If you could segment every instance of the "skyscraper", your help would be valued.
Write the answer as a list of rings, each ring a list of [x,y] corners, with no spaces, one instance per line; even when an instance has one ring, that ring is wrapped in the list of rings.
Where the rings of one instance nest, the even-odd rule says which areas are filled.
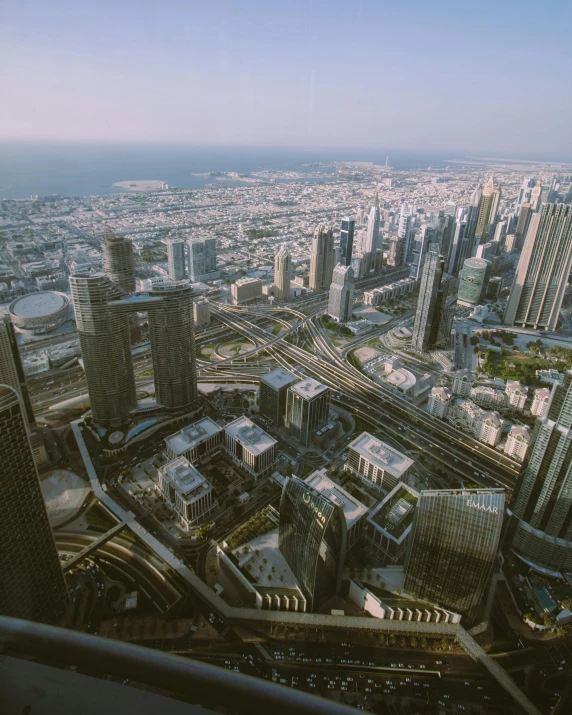
[[[567,371],[562,385],[554,384],[548,408],[537,419],[533,435],[533,445],[524,474],[520,477],[512,511],[514,516],[510,531],[511,549],[527,563],[540,571],[545,570],[552,574],[572,570],[572,371]]]
[[[452,276],[457,276],[466,258],[470,256],[472,245],[468,235],[468,222],[466,218],[458,217],[455,224],[448,267],[448,271]]]
[[[259,411],[261,416],[269,420],[279,427],[283,426],[286,412],[287,392],[289,387],[299,381],[298,378],[283,368],[279,367],[265,375],[260,376]]]
[[[479,239],[479,243],[486,243],[489,238],[492,238],[492,234],[494,230],[501,194],[500,189],[495,186],[494,178],[492,175],[483,189],[475,231],[475,239]]]
[[[346,266],[350,266],[353,252],[355,225],[355,219],[350,217],[346,217],[342,219],[340,237],[340,262]]]
[[[421,279],[412,337],[412,347],[416,352],[425,353],[432,345],[432,337],[437,335],[440,309],[438,298],[444,267],[443,257],[439,253],[439,245],[431,242],[426,256]]]
[[[75,274],[70,277],[70,284],[88,391],[90,397],[93,419],[98,424],[106,425],[124,420],[137,405],[129,330],[129,320],[127,315],[109,308],[108,303],[125,297],[124,291],[105,275],[101,274]]]
[[[498,547],[501,531],[504,509],[504,489],[447,489],[439,490],[421,491],[413,521],[411,544],[406,563],[404,590],[412,596],[432,602],[461,614],[470,622],[474,619],[489,578]]]
[[[192,238],[187,241],[189,270],[188,271],[189,278],[193,282],[200,282],[206,280],[213,280],[218,278],[220,274],[216,267],[217,249],[216,238]]]
[[[309,287],[313,290],[320,291],[328,290],[331,283],[334,266],[334,258],[335,254],[334,249],[333,233],[332,229],[324,226],[319,226],[315,231],[312,241],[311,247],[310,264]]]
[[[525,203],[521,206],[515,231],[515,237],[516,249],[519,250],[522,248],[523,242],[529,227],[530,220],[533,214],[532,208],[530,203]]]
[[[169,282],[154,284],[148,294],[150,299],[148,306],[149,331],[155,388],[155,398],[158,404],[168,410],[180,410],[190,406],[197,396],[196,360],[192,290],[187,281],[176,283]]]
[[[124,237],[116,237],[110,228],[106,226],[104,234],[104,239],[102,243],[103,265],[104,272],[109,278],[114,283],[127,293],[131,293],[135,291],[136,285],[132,242]]]
[[[338,264],[334,270],[332,281],[330,288],[328,306],[328,313],[337,323],[343,323],[351,320],[353,308],[354,296],[354,292],[353,271],[351,267]]]
[[[291,436],[305,446],[309,446],[312,442],[314,432],[327,424],[329,416],[330,389],[313,378],[307,378],[289,387],[287,396],[285,426],[289,431]]]
[[[2,487],[2,498],[0,502],[0,614],[11,617],[40,621],[52,621],[65,612],[68,596],[58,554],[41,492],[39,479],[26,429],[22,406],[17,390],[10,386],[0,384],[0,483]]]
[[[457,303],[460,305],[469,307],[478,305],[485,297],[491,270],[491,263],[483,258],[466,258],[461,272],[458,292]]]
[[[555,330],[558,320],[568,280],[572,266],[572,206],[564,204],[545,204],[540,212],[533,215],[529,226],[504,315],[504,322],[508,325],[517,325],[524,328]]]
[[[366,242],[363,250],[372,254],[372,258],[376,255],[376,251],[381,248],[380,233],[380,209],[378,192],[376,191],[374,203],[370,210],[368,218],[366,238]]]
[[[398,223],[398,230],[397,234],[398,238],[402,239],[406,239],[410,229],[412,228],[413,218],[413,207],[407,203],[402,203],[400,211],[400,215]]]
[[[27,383],[26,374],[22,362],[16,338],[16,332],[9,316],[8,315],[0,317],[0,384],[7,385],[17,390],[22,400],[24,408],[24,418],[28,425],[33,425],[35,420]]]
[[[339,500],[331,499],[294,475],[285,480],[280,505],[279,548],[295,576],[311,610],[340,590],[347,544],[347,528],[343,507]]]
[[[181,239],[167,240],[168,273],[171,280],[176,281],[184,280],[186,277],[186,266],[185,245],[185,241]]]
[[[275,257],[274,283],[276,287],[276,293],[275,297],[279,300],[286,301],[290,299],[291,265],[291,257],[285,245],[282,245]]]
[[[423,224],[414,239],[411,254],[411,258],[410,277],[415,278],[418,282],[422,275],[422,271],[425,261],[427,251],[430,243],[435,241],[435,229],[427,224]]]

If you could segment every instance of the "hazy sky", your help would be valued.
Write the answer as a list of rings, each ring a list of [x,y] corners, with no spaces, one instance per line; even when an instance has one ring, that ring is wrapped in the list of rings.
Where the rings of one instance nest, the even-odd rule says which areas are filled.
[[[0,0],[0,138],[163,141],[187,143],[364,147],[463,151],[480,153],[572,155],[572,1],[558,0],[545,5],[537,1],[489,0],[447,2],[439,0],[156,0]]]

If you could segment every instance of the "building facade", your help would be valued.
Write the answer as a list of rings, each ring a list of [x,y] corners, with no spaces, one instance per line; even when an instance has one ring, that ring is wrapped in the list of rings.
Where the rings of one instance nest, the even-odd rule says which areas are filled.
[[[364,432],[349,443],[345,469],[349,471],[367,484],[385,492],[391,491],[399,481],[405,481],[408,473],[413,464],[413,460],[399,452],[377,438],[368,433]]]
[[[504,450],[506,455],[516,461],[522,463],[526,456],[531,440],[531,429],[527,426],[513,425],[509,432]]]
[[[228,424],[224,428],[224,445],[227,452],[238,464],[256,479],[272,471],[276,460],[276,449],[277,441],[245,416],[241,416]]]
[[[556,329],[569,276],[572,269],[572,206],[565,204],[545,204],[540,213],[534,214],[531,220],[510,293],[504,316],[504,324],[534,329],[545,329],[551,331]]]
[[[354,292],[353,271],[351,266],[345,266],[340,263],[336,267],[333,272],[332,282],[330,286],[328,305],[328,313],[337,323],[344,323],[352,319]]]
[[[330,389],[313,378],[307,378],[288,388],[287,397],[285,425],[292,437],[305,446],[309,446],[312,442],[314,433],[328,423],[329,415]]]
[[[217,269],[217,245],[216,238],[195,238],[187,240],[188,262],[188,276],[192,282],[198,282],[219,279],[220,273]]]
[[[115,285],[119,286],[126,293],[131,293],[135,291],[136,285],[132,242],[124,237],[116,237],[110,229],[106,227],[102,244],[102,251],[103,271]]]
[[[474,380],[474,375],[469,369],[461,369],[456,372],[453,379],[452,391],[454,395],[463,396],[469,396]]]
[[[504,512],[504,489],[458,489],[421,491],[413,521],[411,544],[406,563],[404,590],[410,595],[450,609],[462,615],[471,623],[474,619],[489,579],[498,548]]]
[[[481,258],[473,257],[475,258],[468,258],[464,261],[463,268],[460,273],[460,280],[457,301],[459,305],[471,307],[480,304],[485,298],[491,271],[491,263]]]
[[[496,187],[494,182],[494,178],[492,175],[483,190],[479,208],[475,231],[475,239],[481,244],[486,243],[488,239],[493,237],[501,195],[500,188]]]
[[[262,298],[262,282],[258,279],[251,277],[245,277],[237,280],[231,286],[231,295],[234,304],[239,304]]]
[[[367,517],[363,529],[363,535],[366,551],[376,567],[403,563],[409,542],[413,517],[419,496],[418,492],[402,482],[398,482],[394,488],[373,510]]]
[[[24,418],[28,426],[33,425],[35,420],[26,377],[26,372],[23,365],[17,342],[16,334],[13,323],[8,316],[1,316],[0,321],[0,384],[9,386],[15,389],[21,398],[24,409]]]
[[[283,426],[286,413],[287,394],[288,388],[298,382],[298,378],[286,370],[280,367],[260,377],[259,411],[261,415],[278,427]]]
[[[437,334],[441,307],[439,299],[439,295],[444,266],[443,258],[439,255],[439,245],[434,243],[429,245],[421,279],[411,343],[414,351],[425,354],[432,346],[432,336]]]
[[[168,457],[172,460],[182,456],[191,462],[195,462],[219,449],[223,441],[223,429],[208,416],[183,428],[165,439],[165,451]]]
[[[157,489],[163,498],[167,501],[177,514],[184,529],[187,529],[204,521],[215,506],[212,488],[208,482],[185,457],[180,457],[159,468]]]
[[[346,524],[342,506],[314,489],[308,484],[296,477],[285,479],[280,505],[279,548],[290,568],[295,576],[311,610],[318,606],[331,596],[340,591],[346,552],[347,541]]]
[[[528,396],[528,387],[517,381],[508,381],[505,388],[505,393],[508,406],[520,411],[524,410]]]
[[[68,601],[68,595],[53,534],[50,526],[28,435],[21,401],[17,389],[7,385],[0,385],[0,482],[2,486],[2,498],[0,506],[0,613],[4,616],[39,621],[53,621],[65,613]]]
[[[439,418],[444,418],[447,414],[450,398],[451,400],[451,392],[445,387],[438,387],[440,386],[432,388],[429,398],[427,410],[432,416]]]
[[[545,417],[550,402],[551,394],[551,390],[547,388],[540,388],[535,391],[531,407],[531,415],[539,417]]]
[[[285,245],[282,245],[275,258],[274,283],[276,287],[275,296],[278,300],[287,301],[290,299],[291,270],[291,257]]]
[[[187,270],[185,250],[186,242],[182,239],[175,239],[167,241],[168,276],[171,280],[176,281],[184,280],[186,277]]]
[[[319,226],[316,230],[313,237],[311,245],[310,264],[309,287],[315,291],[324,291],[329,289],[331,283],[334,266],[335,255],[333,233],[332,229],[324,226]]]
[[[340,241],[340,263],[345,266],[351,266],[353,251],[355,227],[355,218],[348,217],[344,217],[341,222]]]
[[[207,298],[203,297],[202,298],[198,298],[193,301],[193,314],[195,327],[200,328],[208,326],[211,320],[210,313],[210,304]]]

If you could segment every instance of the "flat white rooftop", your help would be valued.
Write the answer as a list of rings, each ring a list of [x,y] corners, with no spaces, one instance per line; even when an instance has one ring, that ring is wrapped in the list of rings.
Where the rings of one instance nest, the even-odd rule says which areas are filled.
[[[385,443],[366,432],[364,432],[356,438],[348,445],[348,449],[352,449],[369,461],[399,479],[413,464],[413,460],[394,449]]]
[[[183,454],[187,451],[196,447],[204,441],[223,431],[221,427],[209,417],[204,418],[183,428],[178,432],[171,435],[165,439],[165,443],[171,450],[177,454]]]
[[[260,381],[263,382],[276,390],[289,386],[298,381],[298,378],[291,373],[280,367],[274,370],[273,370],[265,375],[261,376]]]
[[[187,500],[197,498],[210,489],[208,482],[185,457],[179,457],[160,468],[160,472],[174,485]]]
[[[368,512],[368,508],[339,485],[329,478],[326,468],[321,470],[317,470],[308,476],[305,480],[307,484],[337,505],[342,506],[346,520],[346,525],[348,530],[364,516]]]
[[[49,316],[57,312],[66,306],[69,302],[66,295],[55,291],[41,291],[22,296],[13,301],[10,306],[10,310],[14,315],[24,318],[37,318]]]
[[[277,443],[277,440],[270,436],[261,428],[253,423],[247,416],[241,416],[232,422],[226,425],[224,429],[228,434],[239,442],[244,447],[254,454],[261,454]]]
[[[328,387],[319,382],[313,378],[307,378],[290,387],[293,392],[307,399],[313,399],[328,390]]]

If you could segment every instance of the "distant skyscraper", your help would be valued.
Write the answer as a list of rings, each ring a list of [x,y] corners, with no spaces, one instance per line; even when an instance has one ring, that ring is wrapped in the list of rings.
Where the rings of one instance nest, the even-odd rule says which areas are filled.
[[[572,206],[564,204],[545,204],[540,213],[533,214],[520,258],[504,316],[504,322],[508,325],[517,325],[525,328],[555,330],[559,316],[572,265]]]
[[[533,178],[528,177],[523,180],[516,202],[517,211],[521,209],[522,205],[529,202],[530,200],[532,189],[535,186],[536,180]]]
[[[340,262],[346,266],[350,266],[353,252],[355,225],[355,219],[350,217],[346,217],[342,219],[340,237]]]
[[[494,177],[491,176],[483,191],[479,209],[475,232],[475,239],[479,238],[479,243],[486,243],[494,230],[501,194],[500,189],[495,186]]]
[[[279,427],[283,426],[286,412],[287,392],[289,387],[299,381],[298,378],[286,370],[279,367],[267,374],[260,377],[259,409],[260,415],[266,418]]]
[[[36,621],[53,621],[65,612],[68,596],[58,554],[46,511],[18,392],[10,386],[0,384],[0,483],[2,487],[2,497],[0,503],[0,615]]]
[[[536,183],[531,192],[530,199],[530,203],[532,211],[539,211],[541,207],[542,187],[541,183],[537,179]]]
[[[0,384],[7,385],[16,389],[22,400],[24,408],[24,417],[28,425],[33,425],[35,420],[27,383],[26,374],[22,362],[16,338],[16,333],[9,316],[0,316]]]
[[[93,418],[97,424],[106,425],[124,420],[137,405],[129,330],[128,315],[109,309],[108,302],[126,297],[123,291],[104,274],[75,274],[70,277],[70,285],[76,321]]]
[[[425,353],[431,346],[431,337],[437,333],[440,314],[439,293],[444,266],[443,258],[440,256],[438,244],[431,243],[425,259],[421,280],[412,337],[412,347],[416,352]]]
[[[288,388],[285,424],[291,436],[305,446],[310,446],[315,431],[323,427],[328,423],[329,413],[330,389],[313,378],[307,378]]]
[[[378,248],[381,248],[380,233],[380,209],[378,192],[376,192],[374,203],[370,210],[367,227],[365,251],[370,252],[374,257]]]
[[[216,268],[217,248],[216,238],[195,238],[187,240],[188,253],[189,277],[192,282],[198,282],[217,279],[221,273]]]
[[[392,237],[389,242],[389,247],[388,258],[387,262],[389,266],[396,267],[402,265],[403,259],[404,239],[400,239],[396,237]]]
[[[343,323],[351,320],[353,308],[354,292],[353,271],[351,267],[338,264],[334,270],[332,281],[330,287],[328,307],[328,314],[339,323]]]
[[[185,245],[185,241],[181,239],[169,240],[167,244],[168,270],[169,278],[174,281],[184,280],[186,277],[186,266]]]
[[[311,246],[310,265],[309,286],[312,290],[319,291],[328,290],[331,283],[334,266],[334,249],[333,232],[331,228],[321,226],[316,229],[313,237]]]
[[[419,232],[415,235],[411,252],[411,256],[410,277],[414,278],[418,281],[421,279],[423,267],[425,263],[426,255],[430,243],[436,240],[435,229],[427,224],[423,224],[420,228]]]
[[[400,239],[406,239],[407,236],[412,226],[413,218],[413,207],[407,203],[402,203],[400,211],[400,215],[398,223],[398,230],[397,234]]]
[[[192,289],[187,282],[172,283],[166,282],[162,284],[154,284],[149,292],[148,314],[149,330],[155,389],[155,397],[158,404],[168,410],[181,410],[190,406],[197,397],[196,361]]]
[[[275,297],[279,300],[286,301],[290,299],[291,267],[291,257],[285,245],[282,246],[275,257],[274,283],[276,287],[276,292]]]
[[[116,237],[109,227],[106,227],[102,244],[103,264],[104,273],[108,276],[111,281],[128,293],[134,292],[136,288],[136,283],[134,269],[134,263],[132,242],[124,237]]]
[[[533,213],[532,208],[530,203],[525,203],[521,206],[515,231],[515,249],[519,251],[522,247],[524,239],[528,230],[529,224]]]
[[[340,591],[347,544],[347,529],[345,516],[340,500],[332,499],[295,476],[285,479],[280,505],[279,548],[295,576],[311,610],[320,605],[329,597]]]
[[[452,276],[457,276],[466,258],[470,256],[472,244],[467,232],[468,228],[468,223],[466,219],[462,218],[457,218],[454,229],[448,267],[448,271]]]
[[[533,444],[525,471],[518,480],[517,493],[512,510],[514,518],[509,531],[512,550],[528,564],[541,571],[545,569],[551,574],[569,572],[572,568],[572,371],[567,371],[562,385],[554,384],[548,408],[543,408],[542,415],[537,418]]]
[[[482,302],[485,297],[491,270],[491,263],[483,258],[466,258],[461,272],[458,292],[457,303],[464,306],[475,306]]]
[[[499,544],[504,510],[504,489],[460,489],[421,491],[413,521],[411,544],[406,563],[404,589],[408,594],[452,610],[464,616],[470,623],[474,619],[488,581]]]

